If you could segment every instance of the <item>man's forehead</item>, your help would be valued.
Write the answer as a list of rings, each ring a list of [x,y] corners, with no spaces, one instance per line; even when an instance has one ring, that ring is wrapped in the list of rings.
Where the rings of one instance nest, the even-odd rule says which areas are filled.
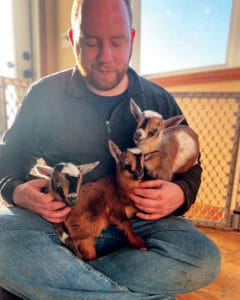
[[[81,30],[86,30],[90,26],[96,25],[97,26],[108,26],[109,23],[112,26],[123,26],[130,25],[129,15],[126,4],[123,0],[85,0],[83,3],[80,17],[81,21]]]

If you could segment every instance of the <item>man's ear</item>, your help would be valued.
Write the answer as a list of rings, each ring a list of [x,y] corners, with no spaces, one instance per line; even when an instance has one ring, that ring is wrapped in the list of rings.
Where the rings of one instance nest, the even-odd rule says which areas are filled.
[[[136,32],[135,28],[132,28],[131,33],[131,37],[132,45],[135,39]]]
[[[68,36],[71,43],[72,47],[74,46],[74,31],[71,27],[68,31]]]

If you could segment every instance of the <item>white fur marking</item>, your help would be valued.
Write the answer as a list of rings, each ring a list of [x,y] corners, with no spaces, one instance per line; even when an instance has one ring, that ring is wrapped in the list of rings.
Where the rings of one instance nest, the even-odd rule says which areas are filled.
[[[136,148],[128,148],[127,150],[133,153],[134,154],[141,154],[142,152],[140,149],[135,147]]]
[[[180,145],[182,145],[179,149],[178,154],[176,158],[175,162],[173,166],[173,173],[186,163],[186,162],[192,155],[192,154],[196,152],[196,145],[192,137],[187,134],[188,133],[182,132],[181,131],[176,134],[176,137]]]
[[[148,110],[144,111],[143,113],[146,119],[147,118],[158,117],[162,119],[164,119],[161,117],[163,116],[158,113],[154,111]]]
[[[66,241],[69,237],[69,235],[65,232],[64,231],[60,238],[61,241],[64,245]]]
[[[62,170],[62,173],[67,174],[71,176],[78,177],[80,175],[80,171],[75,165],[71,163],[67,163]]]
[[[147,138],[147,135],[145,131],[143,130],[145,129],[139,128],[139,130],[138,128],[136,132],[138,133],[139,137],[138,138],[138,142],[141,142],[142,140]]]

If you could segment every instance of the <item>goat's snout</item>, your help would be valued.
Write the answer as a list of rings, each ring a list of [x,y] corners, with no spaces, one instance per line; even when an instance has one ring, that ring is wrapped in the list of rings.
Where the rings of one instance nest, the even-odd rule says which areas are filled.
[[[135,143],[137,144],[138,143],[143,139],[143,133],[141,129],[137,129],[135,133],[134,134],[133,138]]]
[[[66,204],[70,207],[72,207],[76,205],[77,204],[77,200],[78,198],[77,193],[72,193],[68,195],[67,194],[65,201],[66,199]]]
[[[142,179],[144,176],[144,172],[143,168],[139,167],[139,169],[138,167],[134,173],[134,178],[135,180]]]

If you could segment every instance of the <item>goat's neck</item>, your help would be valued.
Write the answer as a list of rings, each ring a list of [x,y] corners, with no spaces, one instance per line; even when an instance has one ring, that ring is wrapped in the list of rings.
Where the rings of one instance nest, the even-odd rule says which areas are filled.
[[[125,198],[128,199],[128,194],[135,188],[139,187],[141,180],[136,180],[124,177],[120,175],[116,175],[116,180],[118,192],[120,196]]]

